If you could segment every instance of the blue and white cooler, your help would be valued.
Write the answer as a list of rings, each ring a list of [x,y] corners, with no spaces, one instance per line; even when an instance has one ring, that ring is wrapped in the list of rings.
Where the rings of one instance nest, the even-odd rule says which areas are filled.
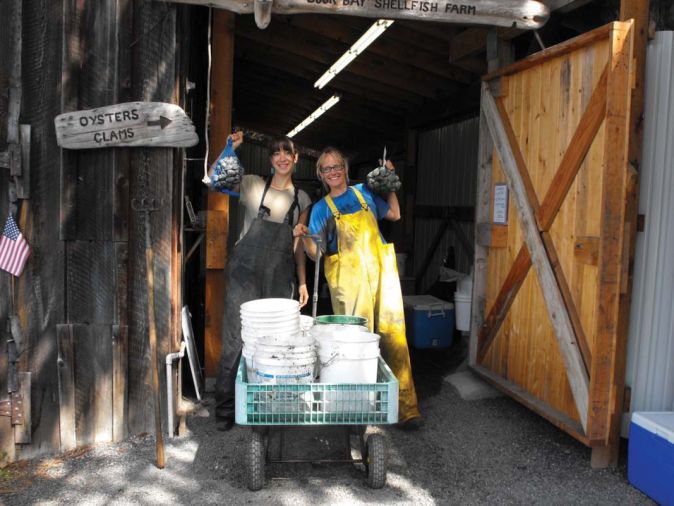
[[[418,349],[441,348],[447,348],[452,345],[454,326],[454,304],[430,295],[403,296],[405,311],[406,328],[408,343]]]
[[[631,420],[628,453],[628,478],[631,484],[660,504],[667,506],[674,506],[674,412],[634,412]]]

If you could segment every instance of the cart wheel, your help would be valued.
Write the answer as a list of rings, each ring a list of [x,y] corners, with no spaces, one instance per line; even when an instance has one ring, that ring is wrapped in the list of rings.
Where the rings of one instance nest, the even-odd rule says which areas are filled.
[[[265,481],[266,449],[266,434],[256,431],[252,431],[248,455],[248,488],[252,491],[257,491],[263,488]]]
[[[367,480],[368,484],[371,488],[378,489],[384,486],[386,479],[386,449],[384,437],[379,434],[372,434],[367,439],[366,446],[367,454],[366,458]]]

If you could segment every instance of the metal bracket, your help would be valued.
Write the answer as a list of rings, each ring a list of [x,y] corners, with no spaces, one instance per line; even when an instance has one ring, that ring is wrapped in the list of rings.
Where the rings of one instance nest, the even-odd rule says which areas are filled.
[[[15,392],[10,394],[10,399],[2,401],[0,401],[0,416],[11,417],[11,425],[19,425],[23,424],[24,418],[24,411],[23,396],[20,394]]]

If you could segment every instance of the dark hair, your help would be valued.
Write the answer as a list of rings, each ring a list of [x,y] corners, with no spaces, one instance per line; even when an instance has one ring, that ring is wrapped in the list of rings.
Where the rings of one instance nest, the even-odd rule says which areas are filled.
[[[269,156],[271,157],[275,152],[282,151],[286,151],[293,154],[297,154],[297,149],[295,145],[291,139],[287,137],[283,136],[273,138],[269,144]]]

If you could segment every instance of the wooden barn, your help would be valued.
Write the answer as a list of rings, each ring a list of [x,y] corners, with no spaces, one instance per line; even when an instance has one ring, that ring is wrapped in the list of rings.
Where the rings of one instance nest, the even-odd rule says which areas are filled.
[[[167,399],[165,357],[182,347],[181,308],[188,304],[207,384],[217,374],[227,253],[237,235],[236,200],[208,191],[201,181],[205,167],[217,157],[233,127],[247,132],[240,157],[252,174],[268,171],[263,139],[286,134],[334,94],[341,101],[294,138],[303,150],[296,179],[312,196],[320,192],[313,166],[317,154],[327,143],[340,147],[351,159],[351,178],[362,179],[386,146],[401,175],[403,220],[385,231],[398,250],[408,252],[405,293],[425,292],[445,251],[456,251],[459,267],[474,270],[469,364],[476,373],[590,448],[594,466],[616,462],[622,414],[630,411],[625,375],[635,241],[640,230],[637,201],[642,140],[645,56],[650,31],[671,27],[674,13],[666,0],[548,0],[538,29],[469,17],[480,1],[416,2],[457,6],[457,19],[418,15],[396,2],[376,2],[380,11],[297,14],[273,8],[269,26],[259,29],[265,11],[236,14],[237,0],[102,0],[6,0],[1,2],[0,65],[0,212],[3,221],[11,211],[31,250],[22,275],[0,274],[0,462],[65,451],[94,442],[115,441],[155,429],[154,392],[159,387],[164,434],[173,435],[189,406],[180,395],[191,388],[186,362],[169,376],[174,396]],[[320,90],[313,84],[379,17],[395,20],[382,35]],[[93,138],[97,113],[121,124],[143,109],[143,124],[132,124],[135,145],[121,127],[78,145],[65,142],[57,116]]]

